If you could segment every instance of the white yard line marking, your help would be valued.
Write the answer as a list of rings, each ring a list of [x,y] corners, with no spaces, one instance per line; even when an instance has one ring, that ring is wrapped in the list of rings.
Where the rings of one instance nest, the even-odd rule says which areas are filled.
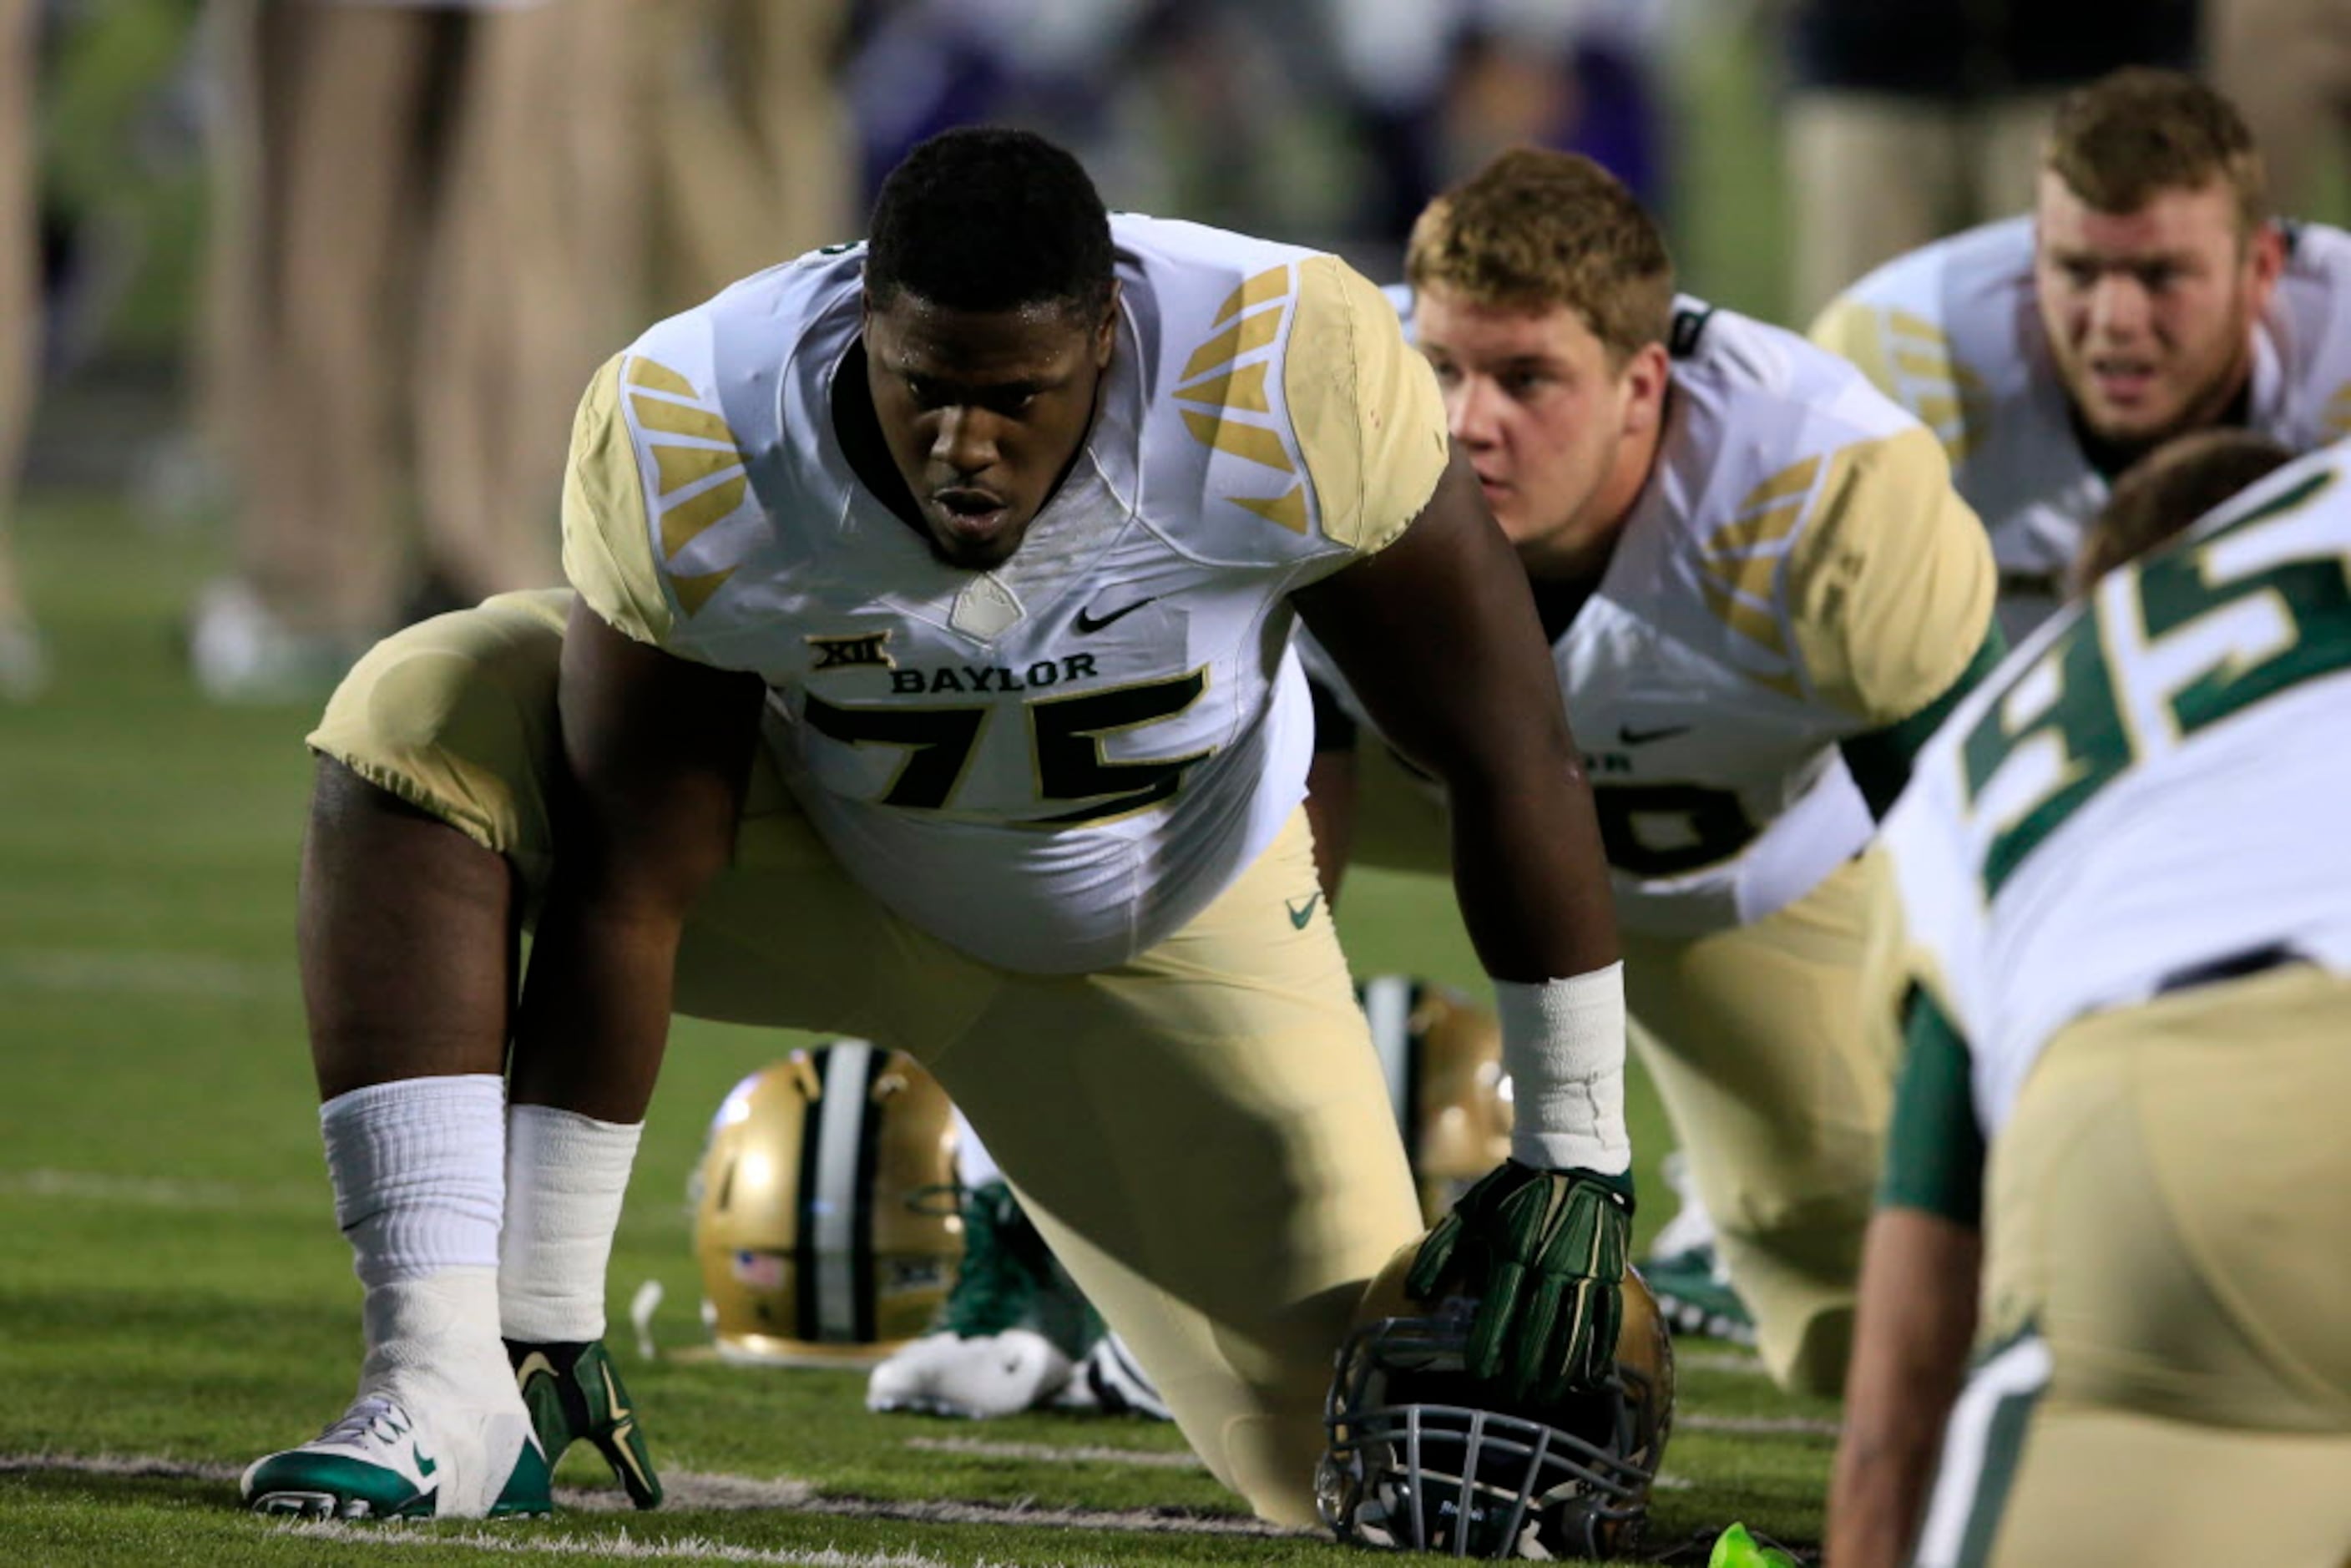
[[[1675,1357],[1676,1369],[1761,1376],[1768,1375],[1760,1358],[1751,1354],[1736,1352],[1710,1353],[1687,1353],[1677,1351]]]
[[[61,1453],[36,1452],[17,1454],[0,1454],[0,1474],[57,1470],[87,1475],[152,1476],[235,1482],[241,1476],[242,1468],[216,1462],[170,1458],[166,1457],[121,1455],[79,1455]]]
[[[952,1568],[947,1561],[910,1552],[847,1552],[830,1547],[809,1551],[757,1548],[714,1541],[704,1537],[639,1537],[623,1531],[615,1535],[571,1536],[496,1533],[486,1529],[414,1534],[360,1522],[311,1521],[287,1524],[281,1532],[306,1540],[389,1548],[442,1549],[455,1546],[488,1552],[653,1561],[684,1561],[787,1565],[792,1568]],[[985,1560],[975,1568],[992,1568]]]
[[[1071,1463],[1089,1462],[1151,1468],[1200,1470],[1206,1467],[1190,1452],[1138,1449],[1102,1445],[1063,1446],[955,1437],[947,1438],[919,1437],[907,1439],[904,1446],[909,1449],[985,1458]]]
[[[254,1186],[172,1177],[152,1177],[96,1172],[37,1168],[0,1172],[0,1196],[93,1201],[143,1207],[252,1213],[261,1210],[329,1213],[332,1202],[325,1184]]]
[[[1279,1536],[1302,1534],[1247,1517],[1148,1510],[1099,1510],[951,1500],[912,1500],[820,1495],[810,1483],[783,1477],[767,1481],[751,1477],[689,1472],[663,1473],[669,1507],[727,1511],[767,1509],[814,1516],[935,1523],[979,1523],[1057,1529],[1231,1536]],[[234,1484],[242,1469],[215,1462],[144,1456],[0,1453],[0,1474],[52,1471],[83,1474],[172,1477]],[[558,1488],[555,1499],[563,1509],[597,1514],[628,1511],[627,1498],[617,1490]]]
[[[199,954],[68,949],[22,949],[0,955],[0,986],[109,994],[126,992],[219,998],[243,998],[282,992],[290,998],[298,993],[297,976],[291,964],[247,962]]]

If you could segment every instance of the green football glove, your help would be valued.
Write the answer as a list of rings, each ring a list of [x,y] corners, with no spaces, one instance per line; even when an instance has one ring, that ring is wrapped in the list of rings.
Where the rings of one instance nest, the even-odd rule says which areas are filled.
[[[1470,1329],[1467,1371],[1471,1376],[1498,1381],[1514,1399],[1548,1401],[1602,1385],[1613,1374],[1622,1312],[1621,1293],[1634,1201],[1631,1178],[1583,1170],[1543,1171],[1510,1159],[1477,1182],[1429,1234],[1407,1275],[1406,1291],[1417,1300],[1430,1300],[1447,1281],[1478,1301]]]
[[[637,1509],[656,1508],[664,1494],[629,1396],[602,1342],[534,1343],[508,1339],[505,1346],[551,1471],[573,1441],[588,1441],[600,1452]]]

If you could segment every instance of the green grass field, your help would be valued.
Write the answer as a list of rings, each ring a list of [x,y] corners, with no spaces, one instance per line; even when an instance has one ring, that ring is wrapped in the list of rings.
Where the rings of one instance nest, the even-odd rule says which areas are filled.
[[[665,1286],[655,1360],[618,1347],[676,1500],[657,1515],[616,1517],[602,1471],[583,1455],[564,1467],[571,1507],[550,1524],[323,1529],[268,1522],[235,1511],[235,1475],[256,1454],[306,1437],[347,1402],[358,1353],[358,1290],[335,1225],[319,1147],[292,957],[293,869],[308,779],[304,708],[215,708],[198,702],[180,668],[172,630],[191,591],[217,563],[202,533],[152,534],[116,501],[36,497],[19,518],[31,594],[52,640],[59,678],[41,702],[0,711],[0,1551],[40,1563],[341,1563],[395,1552],[402,1563],[547,1552],[590,1562],[703,1560],[849,1564],[1325,1563],[1343,1554],[1320,1540],[1259,1533],[1161,1426],[1099,1417],[1031,1416],[982,1426],[864,1413],[860,1374],[739,1371],[683,1355],[701,1341],[684,1186],[707,1117],[729,1084],[785,1050],[783,1038],[700,1024],[681,1025],[651,1120],[611,1267],[613,1322],[643,1280]],[[1655,1540],[1671,1546],[1739,1519],[1786,1540],[1816,1541],[1833,1409],[1777,1396],[1742,1352],[1697,1342],[1685,1347],[1679,1425],[1655,1511]],[[1441,888],[1366,875],[1352,888],[1343,924],[1359,966],[1473,981],[1476,971]],[[1635,1133],[1651,1162],[1665,1148],[1653,1102],[1640,1096]]]

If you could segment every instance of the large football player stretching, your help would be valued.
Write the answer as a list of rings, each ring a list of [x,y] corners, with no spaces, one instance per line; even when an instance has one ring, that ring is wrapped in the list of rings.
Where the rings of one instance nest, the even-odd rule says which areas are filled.
[[[2351,447],[2339,444],[2291,464],[2279,444],[2246,432],[2205,432],[2162,449],[2123,479],[2092,539],[2089,571],[2193,523],[2186,537],[2108,572],[2017,651],[1928,748],[1881,841],[1899,883],[1907,1042],[1882,1207],[1869,1233],[1853,1383],[1830,1501],[1829,1557],[1842,1568],[2226,1563],[2337,1568],[2351,1541],[2351,1145],[2340,1129],[2351,1070],[2351,839],[2340,823],[2351,761]]]
[[[925,142],[884,183],[868,240],[777,267],[650,330],[600,371],[580,408],[563,504],[567,591],[506,597],[394,636],[353,670],[311,740],[321,758],[302,886],[302,959],[336,1206],[367,1292],[358,1399],[318,1440],[257,1461],[243,1482],[256,1507],[345,1514],[531,1512],[548,1507],[547,1466],[575,1436],[603,1445],[643,1501],[654,1494],[628,1400],[600,1349],[608,1249],[673,1012],[852,1032],[914,1053],[971,1116],[1062,1262],[1133,1350],[1207,1466],[1270,1520],[1308,1523],[1331,1360],[1364,1284],[1422,1226],[1383,1082],[1317,884],[1302,802],[1312,723],[1290,632],[1303,615],[1396,742],[1452,792],[1459,900],[1499,992],[1520,1116],[1513,1154],[1431,1236],[1423,1260],[1480,1300],[1474,1370],[1524,1397],[1599,1382],[1613,1365],[1629,1195],[1621,1097],[1623,997],[1598,833],[1525,580],[1447,436],[1437,387],[1377,291],[1332,256],[1104,209],[1073,159],[1029,135],[983,130]],[[528,977],[517,976],[515,933],[536,926]]]
[[[1576,156],[1523,150],[1505,153],[1425,212],[1407,249],[1412,330],[1436,371],[1452,428],[1530,582],[1591,777],[1623,935],[1628,1004],[1734,1285],[1755,1314],[1761,1354],[1783,1385],[1833,1393],[1841,1384],[1850,1340],[1854,1285],[1890,1093],[1892,1064],[1864,1033],[1873,940],[1884,894],[1854,859],[1907,777],[1910,755],[1995,653],[1992,564],[1980,525],[1954,491],[1937,440],[1843,361],[1783,330],[1682,297],[1657,225],[1604,169]],[[1390,736],[1371,687],[1316,660],[1328,680],[1311,802],[1333,886],[1347,856],[1443,868],[1475,803],[1414,788],[1385,747],[1357,745],[1361,723]]]
[[[2234,426],[2262,432],[2300,452],[2351,431],[2351,234],[2314,224],[2283,225],[2271,218],[2262,155],[2237,109],[2207,85],[2175,72],[2131,68],[2079,89],[2063,99],[2051,124],[2033,211],[1925,247],[1867,275],[1831,305],[1812,329],[1815,340],[1849,357],[1943,438],[1959,489],[1990,528],[2001,576],[2002,619],[2012,640],[2052,611],[2064,593],[2064,574],[2117,474],[2168,438],[2190,430]]]

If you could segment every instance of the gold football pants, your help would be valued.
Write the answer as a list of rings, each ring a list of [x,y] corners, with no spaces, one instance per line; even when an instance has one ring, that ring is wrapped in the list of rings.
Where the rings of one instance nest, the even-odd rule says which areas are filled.
[[[2351,980],[2304,964],[2085,1018],[2053,1038],[1993,1145],[1987,1183],[1985,1334],[2003,1354],[1987,1356],[1959,1403],[1918,1561],[2018,1568],[2103,1563],[2261,1563],[2265,1568],[2338,1568],[2351,1558],[2351,1339],[2341,1327],[2351,1290],[2351,1146],[2338,1126],[2351,1090]]]
[[[852,882],[802,817],[764,752],[756,767],[733,865],[695,908],[676,966],[679,1011],[723,1020],[852,1033],[910,1051],[934,1071],[984,1138],[1060,1259],[1160,1387],[1187,1438],[1215,1474],[1270,1520],[1309,1524],[1323,1395],[1364,1284],[1420,1229],[1419,1209],[1381,1073],[1327,913],[1298,928],[1286,907],[1316,888],[1304,814],[1195,921],[1134,961],[1088,975],[1035,977],[987,967],[896,917]],[[546,787],[557,753],[555,682],[567,591],[515,594],[409,629],[380,644],[353,669],[309,740],[313,747],[507,858],[530,893],[544,887],[550,859]]]

